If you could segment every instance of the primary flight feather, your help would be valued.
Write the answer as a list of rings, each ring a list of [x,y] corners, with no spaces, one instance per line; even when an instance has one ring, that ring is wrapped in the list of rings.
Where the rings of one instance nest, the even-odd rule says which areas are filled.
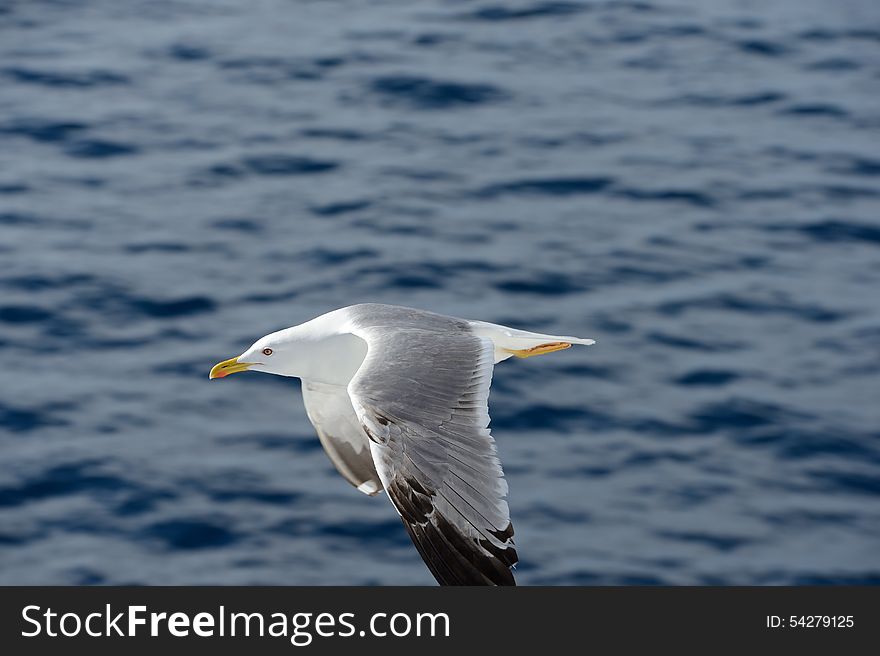
[[[594,340],[529,332],[480,321],[470,321],[409,308],[377,304],[361,304],[335,310],[303,324],[264,336],[238,357],[218,363],[211,369],[210,379],[248,370],[301,378],[306,411],[330,459],[342,476],[368,496],[384,490],[400,515],[408,533],[432,574],[442,585],[515,585],[512,569],[517,560],[507,502],[507,485],[489,428],[488,395],[494,365],[510,357],[528,357],[567,348],[573,344],[592,345]]]

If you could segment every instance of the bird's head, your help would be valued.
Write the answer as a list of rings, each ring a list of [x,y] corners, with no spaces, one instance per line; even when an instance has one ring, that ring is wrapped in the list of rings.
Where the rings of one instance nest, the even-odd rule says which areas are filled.
[[[267,335],[259,339],[239,356],[218,363],[210,370],[209,379],[220,378],[243,371],[252,370],[286,376],[298,375],[293,372],[298,358],[294,340],[282,334],[284,331]]]
[[[306,323],[269,334],[259,339],[239,356],[216,364],[210,371],[209,378],[220,378],[243,371],[250,370],[290,377],[299,377],[315,382],[340,385],[347,385],[366,355],[367,346],[364,340],[340,329],[335,321],[327,321],[335,316],[331,313]]]

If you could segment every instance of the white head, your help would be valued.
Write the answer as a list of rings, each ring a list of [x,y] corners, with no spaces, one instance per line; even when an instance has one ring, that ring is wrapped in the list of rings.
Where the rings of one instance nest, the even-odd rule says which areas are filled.
[[[209,378],[222,378],[231,374],[249,370],[284,376],[299,377],[332,384],[347,384],[360,365],[366,353],[366,342],[348,332],[340,332],[338,324],[314,320],[304,324],[272,333],[259,339],[239,356],[216,364],[210,371]]]
[[[269,334],[259,339],[239,356],[216,364],[210,371],[209,378],[220,378],[243,371],[251,370],[285,376],[296,376],[298,360],[302,351],[302,345],[295,335],[291,334],[292,329],[288,329]]]

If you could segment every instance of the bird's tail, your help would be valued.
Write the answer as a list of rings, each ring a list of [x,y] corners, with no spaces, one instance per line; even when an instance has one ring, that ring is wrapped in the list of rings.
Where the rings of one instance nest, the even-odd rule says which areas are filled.
[[[480,321],[470,321],[471,328],[477,336],[490,338],[493,342],[495,347],[495,362],[497,363],[513,356],[524,358],[570,348],[573,344],[584,345],[594,344],[596,340],[569,336],[550,335],[525,331]]]

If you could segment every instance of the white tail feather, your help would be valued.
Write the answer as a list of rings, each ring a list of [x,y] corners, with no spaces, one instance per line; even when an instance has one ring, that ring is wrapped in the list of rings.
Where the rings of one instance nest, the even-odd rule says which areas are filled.
[[[533,348],[543,343],[558,342],[581,345],[591,345],[595,343],[593,339],[568,336],[550,335],[520,330],[504,326],[481,321],[468,321],[475,335],[491,339],[495,348],[495,364],[513,356],[513,352]]]

